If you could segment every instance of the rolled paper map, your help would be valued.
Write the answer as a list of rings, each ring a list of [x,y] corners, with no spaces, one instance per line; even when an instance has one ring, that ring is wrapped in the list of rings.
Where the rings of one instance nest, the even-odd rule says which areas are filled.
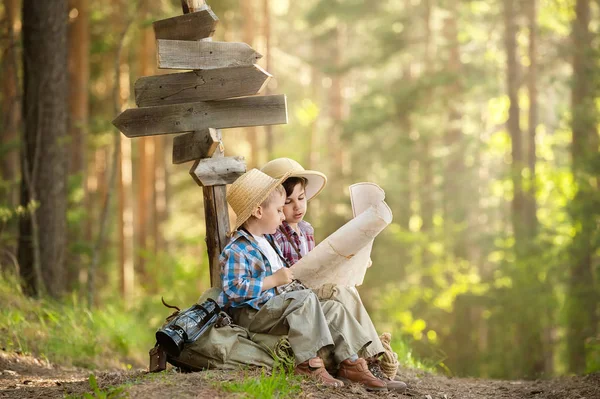
[[[329,236],[293,266],[294,277],[310,288],[318,288],[325,284],[332,284],[351,287],[362,284],[367,269],[370,265],[370,255],[374,239],[381,231],[391,223],[393,215],[388,205],[384,202],[385,194],[381,188],[372,183],[360,183],[350,187],[351,196],[355,217]]]

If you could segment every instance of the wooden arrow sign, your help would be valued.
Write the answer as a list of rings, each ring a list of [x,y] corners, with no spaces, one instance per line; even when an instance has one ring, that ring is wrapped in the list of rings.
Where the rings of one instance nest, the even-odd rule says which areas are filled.
[[[137,80],[135,84],[135,96],[136,104],[140,107],[173,104],[179,103],[212,100],[254,95],[260,92],[268,83],[272,76],[258,65],[214,69],[143,77]]]
[[[173,151],[172,155],[174,164],[178,164],[198,159],[211,157],[219,145],[220,143],[219,135],[217,129],[208,128],[200,131],[187,133],[174,138],[173,143]]]
[[[153,25],[156,39],[179,40],[198,40],[212,36],[219,21],[218,17],[208,8],[201,11],[191,13],[167,19],[155,21]]]
[[[287,108],[285,95],[274,95],[270,96],[262,96],[248,97],[217,101],[198,102],[170,105],[127,109],[118,116],[112,123],[128,137],[133,137],[195,131],[210,128],[225,128],[282,124],[287,123]]]
[[[209,186],[231,184],[240,176],[246,172],[246,165],[243,157],[239,157],[227,157],[207,158],[199,161],[194,172],[198,182],[203,186]]]
[[[201,41],[157,40],[158,63],[159,68],[168,69],[210,69],[249,65],[256,63],[263,56],[244,43],[238,43]]]

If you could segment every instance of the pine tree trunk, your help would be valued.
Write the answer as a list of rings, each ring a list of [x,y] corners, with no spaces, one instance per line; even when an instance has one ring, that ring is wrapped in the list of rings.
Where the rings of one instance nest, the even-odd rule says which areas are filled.
[[[521,311],[516,317],[518,340],[518,346],[529,348],[527,355],[518,357],[520,366],[519,375],[528,378],[538,377],[544,371],[544,353],[542,335],[542,319],[538,316],[543,309],[539,299],[540,287],[535,270],[527,256],[528,252],[532,249],[532,238],[527,215],[529,202],[523,188],[523,172],[525,165],[523,153],[523,147],[522,132],[520,126],[520,111],[518,102],[519,80],[519,64],[517,58],[517,43],[516,39],[518,28],[515,22],[516,12],[514,0],[505,0],[504,16],[505,20],[505,46],[507,57],[507,90],[510,103],[507,126],[511,139],[512,153],[511,175],[514,191],[511,206],[517,268],[513,274],[514,290],[526,296],[529,306]]]
[[[433,196],[434,189],[433,178],[431,150],[432,144],[432,138],[430,132],[424,132],[420,137],[420,141],[421,153],[419,161],[420,182],[419,187],[421,216],[422,220],[421,231],[425,233],[430,233],[433,226],[433,215],[434,211]],[[425,55],[424,59],[425,67],[425,74],[429,75],[433,73],[431,69],[432,59],[433,40],[431,26],[431,15],[432,9],[431,0],[425,0],[424,3],[425,10],[424,14],[425,36]],[[426,248],[423,257],[423,262],[426,267],[429,262],[430,254]]]
[[[467,255],[467,240],[468,230],[459,227],[465,224],[467,218],[464,192],[465,188],[466,174],[464,162],[464,140],[461,125],[462,114],[461,109],[462,85],[460,81],[462,70],[462,64],[460,60],[460,51],[458,39],[457,4],[454,4],[450,17],[445,20],[444,30],[449,49],[448,62],[448,70],[452,75],[453,83],[449,86],[448,97],[448,126],[444,136],[444,144],[448,152],[446,163],[443,187],[444,198],[443,202],[445,233],[446,241],[455,257],[466,259]]]
[[[154,252],[157,256],[161,252],[166,252],[165,241],[162,231],[163,224],[167,218],[167,189],[169,182],[166,167],[165,136],[154,136],[155,161],[154,202],[153,232]]]
[[[66,0],[28,1],[23,4],[23,57],[24,81],[23,112],[25,123],[22,158],[23,171],[21,204],[27,206],[31,200],[39,202],[39,206],[32,215],[31,219],[23,219],[20,225],[20,231],[18,255],[25,291],[30,294],[40,294],[45,286],[51,296],[58,297],[64,291],[65,275],[64,263],[66,250],[67,225],[66,221],[67,199],[67,171],[68,149],[66,145],[68,134],[68,120],[67,21],[68,9]],[[40,272],[43,282],[38,281]]]
[[[271,56],[272,47],[271,40],[271,23],[270,0],[263,0],[262,4],[263,18],[263,32],[265,40],[265,69],[269,72],[272,67]],[[267,160],[271,160],[273,156],[273,128],[270,124],[264,127],[266,138],[266,150]],[[270,90],[268,85],[265,89],[265,95],[270,95]]]
[[[527,212],[528,234],[532,239],[537,235],[538,225],[536,195],[536,130],[538,122],[538,101],[537,78],[537,9],[536,0],[528,0],[529,4],[527,8],[529,27],[529,55],[530,63],[527,83],[529,98],[528,149],[527,163],[530,174],[527,192]]]
[[[251,47],[254,47],[254,39],[257,34],[255,30],[255,15],[254,0],[245,0],[241,2],[242,12],[244,16],[243,35],[243,41]],[[244,128],[248,142],[250,146],[250,158],[248,162],[248,169],[260,167],[258,138],[257,133],[257,127],[247,127]]]
[[[89,35],[89,0],[69,0],[69,6],[70,14],[72,18],[69,28],[69,69],[70,91],[69,99],[70,119],[69,123],[70,145],[70,155],[69,175],[79,175],[83,192],[83,204],[87,210],[85,219],[69,231],[74,240],[81,240],[80,230],[91,224],[90,213],[91,207],[87,187],[87,140],[89,117],[89,99],[88,95],[90,70],[89,63],[90,42]],[[79,275],[79,271],[82,261],[81,257],[73,255],[70,259],[67,272],[67,282],[69,289],[74,289]]]
[[[19,170],[19,154],[18,152],[19,128],[21,105],[19,97],[18,76],[18,67],[17,52],[18,40],[17,38],[18,32],[14,31],[19,19],[18,0],[4,0],[5,11],[8,29],[8,35],[7,46],[3,53],[2,62],[2,95],[3,117],[3,132],[1,140],[1,144],[12,149],[2,155],[0,162],[0,177],[6,181],[14,181],[18,178]],[[18,190],[12,187],[8,193],[9,204],[13,205],[17,205],[19,196]]]
[[[400,226],[408,232],[410,228],[410,220],[412,215],[411,204],[413,193],[410,172],[410,166],[413,159],[413,150],[412,134],[413,126],[410,113],[401,108],[401,104],[397,104],[396,116],[398,123],[398,134],[402,139],[408,148],[401,156],[398,180],[400,186],[399,193],[401,199],[398,204],[400,208],[396,218]],[[413,79],[412,72],[412,65],[408,62],[403,68],[402,79],[406,84],[410,84]],[[408,261],[408,251],[403,250],[402,258]]]
[[[571,207],[572,216],[576,231],[571,250],[571,263],[567,312],[568,318],[567,338],[569,371],[580,374],[586,370],[586,355],[585,340],[595,334],[597,321],[596,308],[598,301],[598,294],[594,285],[592,258],[595,249],[591,239],[597,232],[596,222],[599,210],[594,205],[594,200],[599,194],[597,188],[589,182],[593,180],[598,181],[598,173],[591,167],[593,157],[597,156],[598,140],[598,132],[597,128],[598,116],[595,104],[593,86],[589,83],[597,79],[592,41],[593,37],[590,31],[590,0],[576,0],[576,17],[573,23],[574,54],[573,59],[572,120],[573,139],[571,148],[573,173],[577,191]]]
[[[154,214],[154,202],[155,162],[154,158],[155,154],[155,137],[142,137],[137,140],[137,198],[135,232],[136,241],[135,252],[135,268],[144,283],[148,285],[152,279],[147,270],[145,259],[150,252],[150,244],[149,239],[153,231],[151,218]],[[139,76],[149,76],[155,74],[155,53],[154,34],[150,25],[141,30],[141,39],[139,57]],[[149,2],[145,1],[140,4],[140,18],[144,20],[149,17]]]
[[[512,217],[512,221],[515,239],[515,245],[518,252],[522,246],[524,239],[523,230],[524,200],[522,180],[523,161],[522,140],[522,134],[520,126],[520,111],[518,101],[519,79],[519,67],[517,57],[517,44],[516,40],[517,28],[515,21],[515,0],[504,0],[505,44],[507,59],[507,69],[506,73],[507,83],[507,92],[510,103],[507,127],[511,140],[511,153],[512,157],[511,170],[511,177],[513,184]]]
[[[18,146],[19,142],[19,127],[21,115],[21,102],[19,94],[18,58],[17,51],[18,42],[16,29],[19,19],[19,5],[17,0],[4,0],[4,5],[8,30],[6,44],[6,48],[3,52],[1,68],[2,68],[2,107],[3,111],[2,126],[3,131],[0,140],[0,147],[5,151],[0,158],[0,179],[11,184],[0,191],[0,195],[7,199],[3,202],[11,208],[16,207],[19,203],[19,190],[17,185],[20,171]],[[10,255],[5,259],[6,252],[0,255],[0,272],[5,264],[15,263],[12,258],[16,253],[16,242],[6,240],[3,244],[5,249]],[[11,236],[18,236],[18,224],[10,223],[5,226],[4,232]]]

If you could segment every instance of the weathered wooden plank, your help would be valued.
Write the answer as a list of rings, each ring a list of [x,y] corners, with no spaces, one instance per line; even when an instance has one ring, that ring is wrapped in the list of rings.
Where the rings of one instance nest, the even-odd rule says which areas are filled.
[[[230,227],[228,209],[226,198],[226,185],[217,186],[203,187],[204,207],[205,212],[206,234],[206,243],[209,260],[211,287],[221,287],[220,268],[219,258],[221,253],[228,242],[228,234]]]
[[[262,96],[248,97],[217,101],[198,102],[181,104],[127,109],[111,122],[128,137],[133,137],[175,133],[202,130],[210,127],[217,128],[227,128],[279,124],[287,124],[287,107],[285,95],[274,95],[270,96]]]
[[[196,165],[194,172],[198,182],[204,187],[209,186],[228,184],[232,183],[246,171],[246,165],[243,157],[227,157],[209,158],[201,159]]]
[[[157,40],[158,66],[164,69],[210,69],[249,65],[256,63],[262,56],[248,45],[244,43],[234,42],[193,41],[171,40]]]
[[[143,77],[137,80],[135,84],[135,94],[136,104],[140,107],[173,104],[179,103],[222,99],[254,95],[260,92],[268,83],[272,76],[258,65],[223,68]]]
[[[208,8],[208,6],[205,1],[206,0],[181,0],[182,8],[182,10],[184,14],[196,12],[204,9]]]
[[[219,20],[210,8],[205,8],[207,9],[153,22],[153,26],[156,39],[179,40],[199,40],[204,38],[211,37],[214,33]]]
[[[211,157],[220,144],[217,133],[217,129],[210,128],[199,131],[187,133],[174,138],[173,145],[173,151],[172,156],[174,165],[203,158]]]

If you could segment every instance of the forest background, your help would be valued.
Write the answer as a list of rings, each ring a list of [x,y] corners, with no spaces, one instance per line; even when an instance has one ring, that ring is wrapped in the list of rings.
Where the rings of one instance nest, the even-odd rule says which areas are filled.
[[[403,362],[415,357],[452,375],[503,378],[532,378],[600,370],[600,164],[599,147],[600,77],[600,1],[587,0],[305,0],[225,0],[208,2],[220,20],[213,40],[246,42],[264,56],[258,63],[275,76],[264,92],[287,94],[289,121],[287,125],[223,130],[226,155],[244,155],[249,169],[276,157],[290,157],[329,176],[329,183],[321,195],[311,203],[307,217],[321,240],[352,217],[347,186],[364,180],[380,184],[394,213],[394,222],[376,239],[372,267],[360,292],[379,330],[392,332]],[[138,77],[158,74],[152,21],[182,14],[176,0],[37,1],[4,0],[0,6],[1,94],[0,179],[0,327],[2,348],[35,353],[53,360],[84,365],[111,349],[122,365],[142,365],[153,342],[153,333],[167,314],[159,299],[182,306],[191,304],[210,286],[201,190],[188,174],[190,165],[171,164],[172,136],[127,139],[110,124],[121,110],[134,106],[133,85]],[[53,34],[51,45],[39,48],[39,34]],[[89,356],[78,364],[65,345]],[[84,326],[99,333],[91,339]]]

